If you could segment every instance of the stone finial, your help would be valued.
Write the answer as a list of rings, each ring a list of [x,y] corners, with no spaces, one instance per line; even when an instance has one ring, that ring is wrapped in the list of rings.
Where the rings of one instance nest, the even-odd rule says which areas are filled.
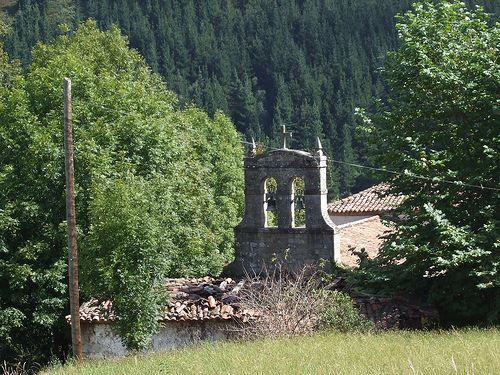
[[[251,148],[249,152],[249,156],[253,157],[257,155],[257,150],[255,141],[253,137],[252,136]]]
[[[287,137],[290,137],[291,140],[292,136],[292,132],[286,132],[286,126],[284,125],[282,125],[282,134],[281,132],[282,147],[283,149],[287,149]]]
[[[317,147],[316,154],[319,156],[323,156],[324,154],[323,155],[323,150],[321,142],[319,137],[317,137]]]

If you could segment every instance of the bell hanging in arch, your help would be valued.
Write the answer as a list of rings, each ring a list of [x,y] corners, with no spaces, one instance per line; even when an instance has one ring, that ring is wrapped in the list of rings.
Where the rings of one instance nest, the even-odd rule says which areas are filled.
[[[295,196],[294,202],[295,204],[295,208],[298,210],[303,210],[305,209],[304,198],[302,195],[298,195],[300,196]]]
[[[274,193],[267,193],[266,196],[266,201],[267,205],[266,207],[266,211],[275,211],[276,209],[276,199]]]

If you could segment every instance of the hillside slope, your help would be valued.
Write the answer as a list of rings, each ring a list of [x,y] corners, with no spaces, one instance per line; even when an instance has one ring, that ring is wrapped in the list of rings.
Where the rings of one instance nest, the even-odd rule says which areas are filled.
[[[141,2],[126,0],[20,0],[11,12],[13,18],[12,31],[6,40],[6,47],[11,57],[21,59],[24,64],[29,63],[31,47],[39,40],[48,41],[56,36],[59,23],[65,22],[72,26],[89,17],[95,18],[104,30],[116,23],[129,38],[131,46],[140,50],[154,71],[159,72],[184,102],[194,102],[212,114],[219,108],[229,114],[240,132],[272,146],[277,146],[282,123],[295,133],[291,147],[305,149],[313,147],[316,137],[320,137],[328,155],[340,161],[369,163],[364,154],[364,146],[354,139],[354,108],[370,106],[373,98],[383,96],[384,88],[377,70],[382,64],[386,51],[396,48],[395,15],[409,9],[412,0],[257,0],[253,1],[217,0],[206,2],[191,0],[148,0]],[[345,195],[365,187],[367,182],[361,171],[345,164],[333,164],[330,169],[329,184],[331,196]],[[499,2],[477,0],[489,10],[499,12]]]

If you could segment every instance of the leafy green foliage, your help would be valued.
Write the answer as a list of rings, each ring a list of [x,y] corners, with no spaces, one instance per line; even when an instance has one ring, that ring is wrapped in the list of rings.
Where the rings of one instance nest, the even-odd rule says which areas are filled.
[[[151,183],[140,177],[130,174],[119,179],[108,179],[95,183],[90,208],[93,223],[89,234],[86,238],[88,257],[84,270],[99,287],[90,289],[114,293],[113,301],[115,313],[120,318],[117,322],[118,331],[127,347],[140,350],[148,345],[150,336],[157,330],[157,318],[164,309],[166,297],[162,284],[168,268],[168,255],[165,250],[172,247],[159,220],[163,211],[165,202]]]
[[[61,312],[65,304],[65,286],[64,275],[66,268],[63,256],[65,247],[63,222],[64,218],[64,196],[58,196],[53,184],[53,167],[48,161],[48,154],[54,159],[63,154],[44,145],[48,135],[47,129],[40,126],[38,119],[31,113],[29,98],[25,89],[25,81],[17,64],[9,64],[7,56],[0,47],[0,255],[0,338],[0,357],[20,362],[29,361],[43,362],[48,360],[52,351],[57,351],[59,343],[53,339],[52,333],[61,319]],[[61,212],[52,216],[46,209],[51,204]],[[59,197],[60,205],[54,203]],[[44,347],[43,353],[37,348]]]
[[[366,332],[373,331],[375,327],[374,323],[361,314],[353,305],[353,301],[350,296],[344,293],[336,291],[328,291],[323,290],[319,291],[324,302],[318,310],[319,326],[322,329],[332,330],[342,332]]]
[[[27,65],[30,60],[30,50],[37,40],[49,41],[53,39],[57,23],[64,22],[71,26],[92,16],[103,30],[115,24],[130,38],[131,46],[139,50],[153,70],[161,74],[183,102],[195,103],[212,115],[219,109],[229,115],[241,133],[272,146],[278,146],[281,125],[287,125],[294,133],[291,147],[303,149],[314,148],[316,137],[321,137],[327,154],[343,161],[354,162],[360,147],[352,140],[353,106],[366,106],[373,95],[380,95],[383,89],[376,71],[386,51],[395,47],[394,14],[408,9],[411,0],[358,0],[354,2],[347,0],[325,1],[321,0],[255,1],[226,1],[216,0],[208,2],[170,0],[146,2],[117,1],[19,0],[17,11],[13,12],[13,31],[7,38],[8,51]],[[348,194],[358,182],[359,171],[345,165],[338,165],[328,181],[331,195]]]
[[[67,301],[65,279],[66,266],[64,162],[62,116],[62,81],[65,76],[72,78],[77,221],[79,237],[81,287],[84,297],[112,298],[119,318],[118,329],[127,345],[132,348],[143,348],[156,327],[156,317],[165,300],[160,288],[164,277],[217,274],[232,257],[233,226],[237,224],[242,207],[243,187],[242,165],[243,151],[234,127],[224,114],[216,113],[213,118],[194,107],[180,108],[174,95],[156,75],[151,72],[137,52],[128,48],[127,41],[117,29],[101,33],[93,21],[81,25],[74,34],[60,36],[50,45],[39,44],[33,52],[33,60],[25,76],[3,56],[0,117],[0,218],[0,278],[4,287],[0,292],[1,336],[11,344],[2,346],[1,356],[17,361],[32,360],[46,362],[51,350],[59,353],[55,340],[61,337],[56,328],[58,318],[61,330],[68,330],[62,318]]]
[[[416,3],[413,11],[406,14],[397,26],[401,42],[399,50],[389,55],[384,72],[389,88],[388,99],[382,103],[380,114],[371,122],[366,123],[375,147],[379,163],[391,170],[407,171],[391,180],[392,192],[403,194],[408,197],[391,221],[395,231],[388,236],[375,267],[366,268],[367,281],[427,296],[429,301],[439,305],[444,322],[455,324],[500,322],[500,289],[498,227],[499,195],[497,191],[480,188],[480,186],[498,187],[499,166],[498,97],[500,90],[500,71],[498,67],[499,24],[479,8],[470,12],[463,3],[443,1],[436,5],[429,3]],[[429,180],[416,179],[413,174],[429,176]],[[467,187],[463,183],[478,185],[479,189]],[[457,181],[450,184],[441,180]]]

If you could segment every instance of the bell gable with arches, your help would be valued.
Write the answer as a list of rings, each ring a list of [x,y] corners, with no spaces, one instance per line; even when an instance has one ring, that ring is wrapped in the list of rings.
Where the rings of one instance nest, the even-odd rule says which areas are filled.
[[[265,269],[269,270],[278,263],[292,271],[300,269],[305,265],[324,264],[328,269],[333,262],[340,262],[340,256],[335,245],[336,226],[331,220],[328,213],[326,174],[327,157],[323,153],[319,139],[316,152],[310,153],[304,151],[288,149],[284,140],[282,149],[276,149],[257,156],[254,147],[244,161],[245,175],[245,213],[241,222],[235,229],[235,261],[226,268],[226,275],[242,275],[246,273],[259,273]]]

